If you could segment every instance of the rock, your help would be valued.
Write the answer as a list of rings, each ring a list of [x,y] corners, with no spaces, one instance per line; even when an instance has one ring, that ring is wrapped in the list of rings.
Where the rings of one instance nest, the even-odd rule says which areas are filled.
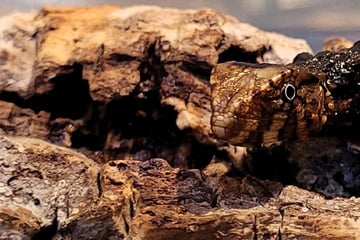
[[[156,159],[148,161],[120,160],[110,161],[102,166],[100,178],[98,165],[84,156],[68,149],[49,144],[41,140],[21,137],[9,137],[1,136],[0,147],[2,159],[0,185],[1,197],[0,212],[3,220],[0,225],[2,239],[49,239],[99,239],[104,238],[133,239],[171,239],[175,235],[180,238],[213,239],[220,235],[227,239],[257,237],[265,235],[274,237],[279,235],[321,239],[331,236],[337,238],[358,237],[358,223],[350,216],[357,216],[358,199],[341,199],[327,200],[316,194],[290,186],[285,188],[271,181],[264,181],[251,177],[246,177],[241,181],[225,176],[228,170],[218,164],[209,165],[203,173],[198,170],[182,170],[170,167],[166,160]],[[301,227],[309,224],[314,227],[305,229]],[[329,212],[333,212],[332,218],[327,217]],[[254,232],[254,223],[259,230]],[[340,206],[343,211],[336,211]],[[297,227],[304,230],[296,231]],[[305,200],[307,205],[301,205]]]
[[[58,227],[60,228],[76,215],[90,207],[98,198],[100,193],[98,187],[97,179],[99,171],[99,167],[95,162],[76,152],[65,148],[50,144],[44,141],[33,138],[21,137],[12,137],[1,135],[0,138],[0,213],[2,220],[0,224],[0,239],[30,239],[30,236],[41,236],[46,230],[52,229],[48,235],[55,234]]]
[[[349,48],[353,46],[354,43],[351,41],[343,37],[328,37],[324,39],[324,43],[323,50],[326,51],[338,51],[345,48]]]
[[[43,111],[41,111],[37,114],[32,110],[28,108],[21,108],[12,103],[0,100],[0,108],[2,109],[0,113],[0,126],[3,133],[14,135],[30,136],[35,137],[41,138],[45,138],[49,135],[49,130],[47,127],[50,117],[50,113]]]
[[[331,236],[336,239],[360,237],[358,231],[360,226],[358,222],[346,214],[348,208],[352,216],[357,216],[359,211],[355,208],[360,199],[342,199],[326,200],[321,196],[292,186],[286,187],[271,181],[262,181],[249,176],[240,181],[226,176],[227,170],[218,164],[210,164],[203,173],[197,170],[183,170],[171,168],[166,161],[159,158],[144,162],[127,160],[111,161],[104,165],[101,172],[102,198],[112,207],[115,202],[121,206],[121,213],[115,217],[118,229],[124,234],[125,239],[186,239],[215,239],[220,237],[224,239],[262,238],[288,237],[299,237],[315,239],[326,239]],[[328,211],[333,213],[332,218],[327,216]],[[343,211],[336,211],[339,207]],[[312,227],[303,228],[304,225]]]
[[[37,49],[39,42],[37,42],[35,37],[39,27],[38,23],[34,18],[36,13],[28,13],[26,14],[17,13],[0,18],[0,91],[14,92],[24,98],[34,93],[33,83],[34,85],[33,70],[37,56]]]

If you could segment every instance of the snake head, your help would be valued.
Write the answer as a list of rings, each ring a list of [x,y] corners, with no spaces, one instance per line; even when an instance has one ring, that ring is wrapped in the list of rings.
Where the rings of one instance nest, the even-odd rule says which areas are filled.
[[[318,132],[326,121],[326,116],[324,112],[324,106],[325,90],[320,83],[320,79],[303,68],[293,65],[255,64],[236,62],[219,63],[213,68],[210,81],[212,89],[212,97],[211,101],[212,109],[211,124],[212,130],[216,137],[225,140],[234,145],[249,146],[266,146],[293,139],[304,139],[313,133]]]

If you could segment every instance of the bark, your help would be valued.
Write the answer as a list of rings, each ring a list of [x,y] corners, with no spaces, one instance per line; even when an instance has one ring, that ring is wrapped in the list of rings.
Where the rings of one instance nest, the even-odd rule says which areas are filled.
[[[51,144],[35,138],[0,136],[0,142],[1,162],[0,167],[1,217],[2,221],[0,239],[29,239],[38,233],[43,229],[54,227],[53,231],[67,219],[70,218],[83,209],[88,207],[99,195],[97,183],[97,177],[99,170],[98,164],[82,155],[71,150]]]
[[[0,18],[0,239],[241,239],[245,238],[262,239],[359,239],[359,181],[356,177],[360,169],[357,155],[352,152],[339,140],[325,137],[306,143],[294,143],[281,150],[271,149],[253,153],[249,156],[244,148],[229,145],[214,138],[210,129],[210,91],[209,78],[212,67],[217,63],[232,60],[254,62],[289,63],[298,52],[312,52],[305,41],[288,38],[279,34],[266,32],[211,9],[189,10],[164,9],[157,7],[140,7],[120,8],[107,6],[82,8],[45,8],[37,13],[16,14]]]

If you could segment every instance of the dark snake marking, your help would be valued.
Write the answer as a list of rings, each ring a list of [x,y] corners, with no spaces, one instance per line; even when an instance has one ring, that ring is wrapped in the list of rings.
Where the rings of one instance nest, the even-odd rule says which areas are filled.
[[[337,52],[324,51],[313,56],[307,53],[302,53],[295,57],[293,63],[286,65],[264,64],[254,64],[239,62],[232,62],[220,63],[213,68],[210,81],[212,89],[211,103],[212,107],[211,126],[213,132],[217,138],[225,140],[234,145],[251,146],[266,146],[288,140],[302,140],[315,133],[319,132],[323,126],[330,119],[360,115],[360,40],[350,48],[341,50]]]

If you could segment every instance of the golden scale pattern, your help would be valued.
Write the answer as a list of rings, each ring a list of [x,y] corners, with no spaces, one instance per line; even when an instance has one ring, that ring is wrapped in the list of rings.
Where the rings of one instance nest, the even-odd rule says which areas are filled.
[[[329,118],[337,118],[360,115],[360,98],[359,94],[360,72],[360,42],[356,42],[351,48],[341,50],[336,52],[326,51],[321,52],[314,56],[306,53],[299,54],[292,63],[287,65],[265,64],[258,64],[239,62],[231,62],[219,63],[213,68],[210,81],[212,89],[212,111],[211,124],[212,130],[217,138],[225,140],[234,145],[249,146],[267,146],[289,140],[302,140],[320,131]]]

